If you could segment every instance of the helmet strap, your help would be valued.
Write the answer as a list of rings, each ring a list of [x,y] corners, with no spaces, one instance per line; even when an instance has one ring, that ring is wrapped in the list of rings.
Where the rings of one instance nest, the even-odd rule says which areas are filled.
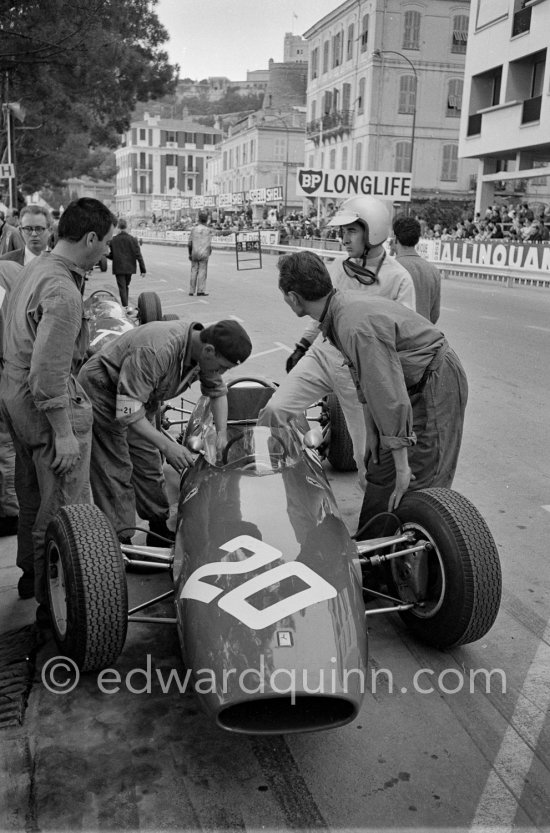
[[[342,266],[346,275],[356,280],[363,285],[371,285],[377,281],[379,272],[386,256],[385,249],[374,271],[365,266],[367,258],[365,253],[363,256],[360,264],[348,257],[342,262]]]

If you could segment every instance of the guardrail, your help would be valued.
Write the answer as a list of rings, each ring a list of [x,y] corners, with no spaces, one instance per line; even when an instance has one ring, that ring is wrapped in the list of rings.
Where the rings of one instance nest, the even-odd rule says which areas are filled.
[[[463,277],[500,283],[510,288],[517,286],[530,286],[550,288],[550,243],[517,243],[499,240],[485,241],[455,240],[445,241],[433,239],[421,239],[417,247],[420,254],[439,268],[444,278]],[[326,260],[332,260],[342,253],[340,242],[334,240],[302,239],[284,244],[279,243],[279,231],[261,229],[260,233],[262,250],[273,254],[293,252],[306,248]],[[169,245],[186,246],[189,238],[189,232],[157,232],[136,228],[131,232],[142,241]],[[213,235],[213,247],[235,250],[235,231],[222,235]],[[256,240],[259,231],[253,231],[253,235]]]

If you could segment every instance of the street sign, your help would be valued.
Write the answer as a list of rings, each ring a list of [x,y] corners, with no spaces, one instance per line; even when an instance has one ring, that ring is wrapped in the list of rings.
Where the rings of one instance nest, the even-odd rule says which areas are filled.
[[[12,164],[2,163],[4,164],[0,164],[0,179],[11,179],[15,177],[15,166]]]
[[[235,246],[237,270],[258,269],[262,269],[262,261],[261,238],[259,230],[258,232],[235,232]]]

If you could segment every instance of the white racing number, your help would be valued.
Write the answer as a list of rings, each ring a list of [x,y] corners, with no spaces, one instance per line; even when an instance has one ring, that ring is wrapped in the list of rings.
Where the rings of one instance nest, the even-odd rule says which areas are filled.
[[[306,565],[300,562],[286,562],[245,581],[238,587],[225,594],[218,602],[218,606],[250,628],[257,630],[273,625],[281,619],[309,606],[335,597],[337,593],[335,588]],[[204,581],[208,577],[247,574],[282,558],[282,553],[274,547],[248,535],[241,535],[219,547],[230,554],[240,548],[253,553],[243,561],[233,562],[211,562],[195,570],[187,580],[180,594],[180,599],[194,599],[208,604],[223,593],[223,589]],[[308,586],[260,610],[246,601],[250,596],[290,577],[298,578]]]

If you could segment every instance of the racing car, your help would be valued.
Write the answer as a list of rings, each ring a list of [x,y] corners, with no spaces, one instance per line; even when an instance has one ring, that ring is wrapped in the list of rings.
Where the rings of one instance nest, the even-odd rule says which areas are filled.
[[[500,606],[501,574],[497,547],[483,518],[471,502],[455,491],[438,488],[408,492],[388,518],[387,534],[382,538],[352,537],[343,522],[318,453],[323,434],[301,417],[278,429],[259,426],[257,417],[276,387],[267,380],[242,378],[228,384],[228,441],[220,455],[208,397],[198,399],[181,438],[196,456],[180,481],[175,543],[170,547],[121,546],[110,523],[96,506],[64,506],[48,527],[46,539],[47,583],[55,638],[62,653],[73,659],[83,672],[112,666],[123,651],[129,622],[172,622],[177,629],[183,662],[191,674],[204,709],[223,730],[251,734],[275,734],[326,729],[344,725],[357,717],[363,701],[368,655],[367,621],[373,615],[398,614],[406,627],[422,642],[442,649],[477,641],[490,630]],[[125,567],[131,564],[136,569],[153,566],[167,571],[171,587],[164,594],[129,610]],[[171,600],[173,616],[146,615],[146,607]]]
[[[178,316],[167,315],[163,316],[161,302],[159,296],[153,292],[144,292],[139,294],[136,308],[124,308],[119,302],[117,298],[110,290],[101,289],[93,292],[84,302],[85,313],[88,319],[90,330],[90,342],[88,350],[88,357],[94,354],[110,340],[140,324],[144,324],[152,321],[165,320]]]

